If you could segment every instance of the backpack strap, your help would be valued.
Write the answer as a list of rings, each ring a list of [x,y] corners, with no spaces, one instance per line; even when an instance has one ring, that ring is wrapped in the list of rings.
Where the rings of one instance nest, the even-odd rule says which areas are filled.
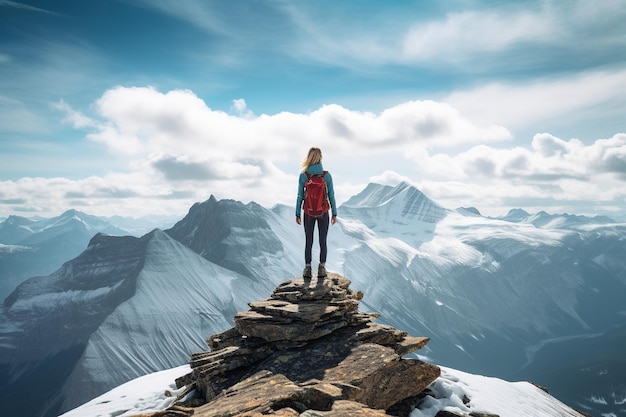
[[[307,171],[305,171],[305,175],[307,176],[307,179],[309,179],[312,177],[320,177],[324,178],[328,171],[325,170],[321,173],[323,174],[311,174]]]

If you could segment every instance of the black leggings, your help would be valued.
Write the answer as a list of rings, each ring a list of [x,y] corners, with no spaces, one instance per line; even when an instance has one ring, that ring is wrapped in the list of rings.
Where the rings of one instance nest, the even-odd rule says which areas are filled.
[[[327,254],[327,237],[329,226],[329,214],[327,211],[322,217],[314,217],[304,214],[304,225],[306,241],[305,248],[305,263],[310,264],[312,260],[312,249],[315,224],[318,224],[320,255],[320,263],[326,262]]]

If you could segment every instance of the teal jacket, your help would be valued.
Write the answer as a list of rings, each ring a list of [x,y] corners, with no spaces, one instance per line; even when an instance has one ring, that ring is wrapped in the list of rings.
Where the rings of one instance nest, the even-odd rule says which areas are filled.
[[[332,216],[337,216],[337,210],[335,200],[333,182],[331,174],[328,171],[324,178],[326,183],[329,201],[331,208]],[[299,177],[297,198],[296,205],[296,216],[301,217],[302,204],[304,195],[304,186],[307,179],[306,173],[302,172]],[[305,171],[312,175],[318,175],[323,173],[323,168],[322,164],[313,164]]]

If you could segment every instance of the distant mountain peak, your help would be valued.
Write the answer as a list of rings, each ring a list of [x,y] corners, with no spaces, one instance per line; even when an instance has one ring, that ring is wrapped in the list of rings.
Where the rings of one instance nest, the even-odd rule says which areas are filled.
[[[432,238],[436,224],[448,215],[448,211],[437,204],[415,187],[403,181],[397,187],[372,183],[367,186],[362,192],[345,202],[339,209],[340,216],[345,218],[359,221],[380,236],[398,238],[412,245],[417,245]]]
[[[512,210],[511,208],[507,214],[507,218],[509,216],[529,216],[530,214],[526,211],[520,208],[513,208]]]
[[[482,215],[479,210],[475,207],[461,207],[456,210],[460,212],[473,215],[482,216]]]
[[[518,223],[526,220],[532,215],[526,211],[520,208],[513,208],[515,209],[510,209],[506,215],[504,216],[498,217],[498,219],[504,220],[506,221]]]
[[[248,259],[263,255],[268,252],[275,254],[283,250],[282,244],[264,218],[265,209],[256,203],[243,204],[242,202],[228,199],[220,200],[211,195],[209,199],[201,203],[195,203],[190,209],[186,216],[165,232],[175,239],[184,244],[211,262],[223,265],[234,271],[255,276],[254,269],[248,265]]]
[[[401,182],[397,186],[393,186],[371,183],[360,193],[351,198],[342,205],[341,209],[342,213],[355,214],[355,210],[359,211],[377,209],[381,211],[376,214],[391,219],[391,215],[396,218],[410,218],[430,222],[437,222],[446,216],[446,210],[430,199],[418,189],[412,185],[406,182]]]
[[[18,226],[25,225],[33,223],[34,221],[24,217],[15,215],[11,215],[2,223],[7,225]]]
[[[85,213],[83,213],[75,209],[69,209],[62,213],[60,217],[68,217],[85,215]]]
[[[425,196],[421,191],[412,185],[406,182],[402,182],[397,185],[393,186],[376,183],[369,183],[361,192],[354,196],[344,203],[344,206],[355,207],[375,207],[387,204],[402,195],[410,195],[414,197]]]
[[[559,214],[550,214],[544,210],[531,214],[520,208],[510,209],[506,216],[498,217],[498,219],[516,223],[530,223],[539,228],[571,228],[583,225],[598,224],[615,224],[614,220],[606,216],[599,216],[590,217],[582,215],[578,215],[565,213]]]

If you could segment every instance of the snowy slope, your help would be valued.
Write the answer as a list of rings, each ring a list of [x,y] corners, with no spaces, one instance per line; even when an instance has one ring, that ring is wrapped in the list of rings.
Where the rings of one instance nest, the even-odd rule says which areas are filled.
[[[236,273],[210,263],[164,233],[156,229],[148,243],[143,267],[137,277],[135,295],[117,307],[90,337],[83,355],[63,388],[64,404],[62,409],[69,409],[83,403],[85,398],[90,398],[137,376],[187,363],[192,353],[206,350],[205,340],[210,335],[233,326],[232,318],[236,312],[247,308],[247,304],[263,293],[270,294],[274,287],[259,285]]]
[[[626,292],[626,226],[603,219],[564,215],[551,215],[551,221],[537,226],[533,222],[486,218],[469,211],[445,211],[444,217],[407,215],[432,210],[432,202],[421,197],[409,198],[406,183],[394,188],[371,184],[362,194],[341,205],[339,223],[329,233],[329,269],[351,278],[353,287],[365,291],[362,309],[380,312],[382,321],[417,335],[428,335],[432,340],[425,351],[437,362],[462,369],[509,378],[521,375],[541,383],[546,375],[526,371],[536,354],[554,340],[599,337],[621,324],[626,313],[626,302],[622,295]],[[302,260],[302,231],[285,226],[291,221],[292,209],[276,207],[272,212],[279,217],[267,220],[285,248],[293,248],[290,255]],[[626,390],[625,384],[614,386],[614,377],[604,377],[595,387],[610,399],[612,391]],[[594,412],[593,399],[578,398],[579,389],[560,393],[571,401]],[[588,350],[582,349],[572,352],[572,357],[592,355]],[[609,374],[623,369],[618,362],[612,361]],[[580,373],[573,361],[562,365]],[[377,214],[365,214],[369,209]]]
[[[404,183],[394,187],[370,183],[362,192],[346,201],[341,207],[341,217],[358,220],[381,237],[392,237],[400,239],[414,246],[430,239],[434,233],[435,225],[446,216],[447,210],[439,206],[414,187]]]
[[[505,417],[583,417],[578,413],[533,385],[526,382],[509,382],[499,379],[470,374],[449,368],[442,368],[442,375],[430,387],[437,398],[428,398],[416,409],[412,412],[411,417],[435,417],[438,412],[443,410],[467,416],[470,412],[477,413],[490,413]],[[155,412],[169,407],[182,389],[177,391],[174,383],[175,379],[189,372],[189,367],[185,365],[139,378],[120,386],[59,417],[127,417],[142,413]],[[464,396],[471,399],[468,405],[463,403]]]

